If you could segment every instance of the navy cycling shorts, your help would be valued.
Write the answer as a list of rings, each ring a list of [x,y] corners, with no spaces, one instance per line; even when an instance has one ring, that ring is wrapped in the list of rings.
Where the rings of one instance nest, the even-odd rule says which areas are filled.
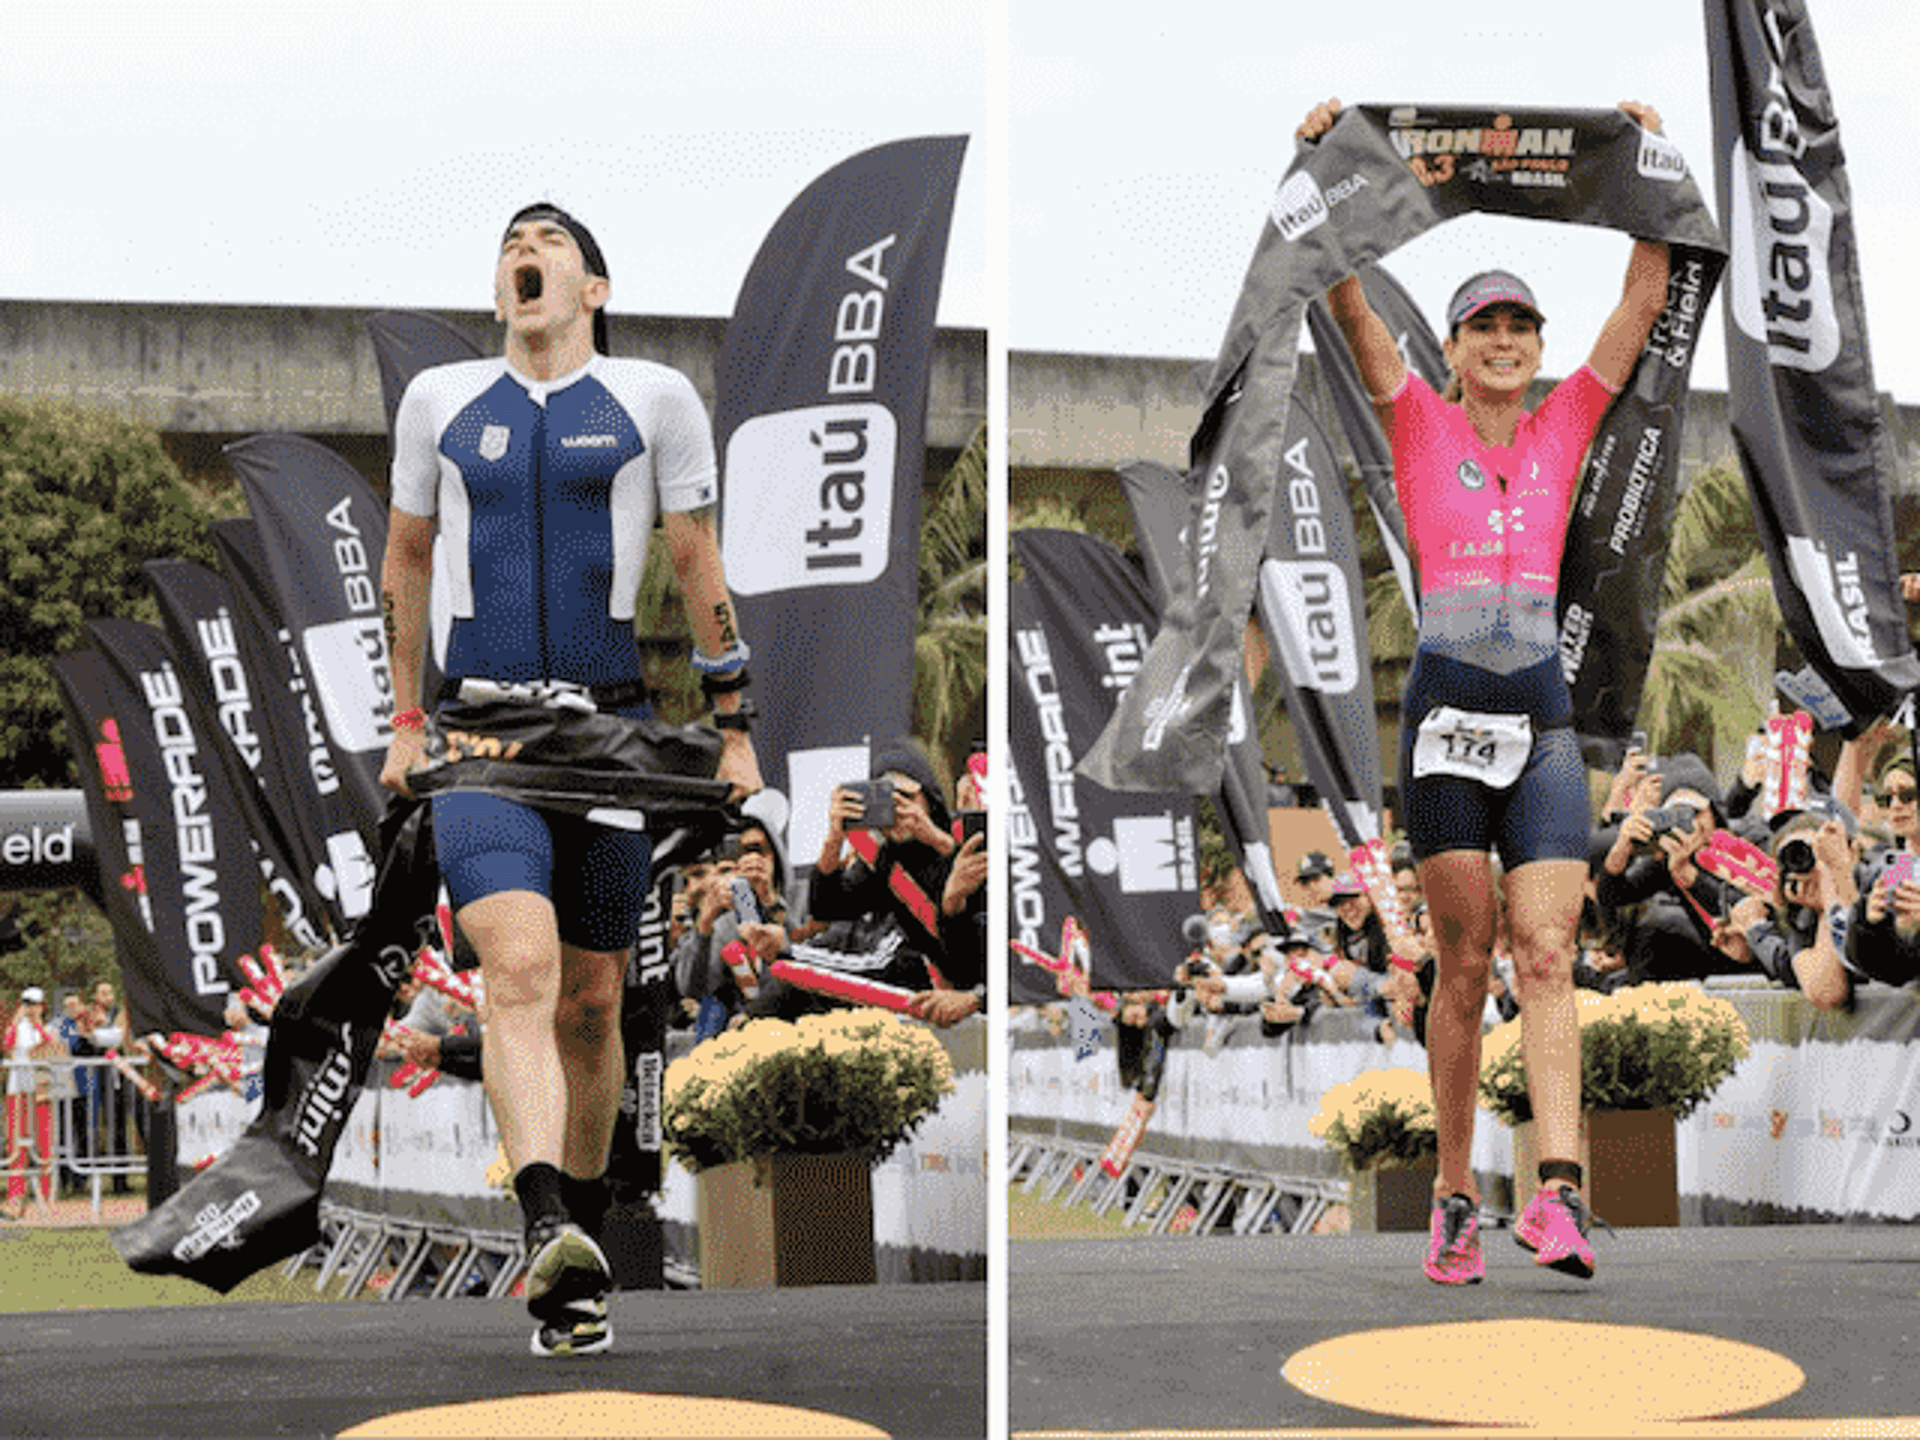
[[[517,802],[476,792],[455,791],[431,796],[433,828],[440,866],[454,913],[487,895],[519,889],[547,896],[554,905],[562,942],[597,953],[632,949],[649,888],[651,839],[643,833],[612,829],[572,816],[543,812]]]
[[[1415,858],[1422,860],[1450,850],[1496,851],[1505,870],[1541,860],[1588,860],[1591,835],[1591,799],[1584,760],[1566,712],[1565,689],[1557,658],[1511,676],[1499,676],[1436,654],[1417,653],[1406,695],[1400,757],[1400,819]],[[1532,748],[1517,780],[1501,789],[1455,775],[1413,776],[1413,744],[1421,719],[1440,704],[1493,713],[1527,714],[1533,724]]]

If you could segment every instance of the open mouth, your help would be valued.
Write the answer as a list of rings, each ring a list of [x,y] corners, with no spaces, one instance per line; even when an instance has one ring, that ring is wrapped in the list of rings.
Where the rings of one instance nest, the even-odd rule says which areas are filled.
[[[541,297],[544,282],[542,272],[535,266],[527,265],[517,269],[514,274],[514,281],[517,298],[522,302],[536,300]]]

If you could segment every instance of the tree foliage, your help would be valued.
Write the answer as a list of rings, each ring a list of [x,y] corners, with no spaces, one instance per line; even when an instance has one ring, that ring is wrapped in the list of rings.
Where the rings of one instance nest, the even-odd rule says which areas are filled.
[[[85,647],[85,620],[122,617],[157,623],[159,614],[139,568],[149,558],[174,557],[212,564],[215,556],[205,528],[209,519],[239,511],[237,491],[220,495],[188,485],[151,427],[58,401],[0,399],[0,571],[7,578],[0,590],[0,789],[73,785],[76,779],[49,660]]]

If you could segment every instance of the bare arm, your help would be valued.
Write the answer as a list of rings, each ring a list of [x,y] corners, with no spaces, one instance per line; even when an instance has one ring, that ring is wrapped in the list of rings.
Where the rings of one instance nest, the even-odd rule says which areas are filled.
[[[1358,277],[1349,275],[1327,291],[1328,309],[1342,332],[1375,408],[1385,420],[1393,399],[1401,388],[1407,371],[1399,348],[1385,322],[1370,308]]]
[[[666,513],[663,517],[664,533],[679,584],[695,648],[708,655],[722,655],[741,640],[727,585],[711,506],[690,511]],[[734,781],[738,798],[763,787],[751,740],[746,731],[723,729],[719,778]],[[739,691],[713,697],[715,714],[736,713],[744,697]]]
[[[430,516],[417,516],[392,508],[381,577],[383,612],[396,714],[421,707],[429,591],[436,521]],[[380,783],[403,794],[409,793],[404,777],[419,759],[425,735],[419,729],[395,729],[383,768]]]

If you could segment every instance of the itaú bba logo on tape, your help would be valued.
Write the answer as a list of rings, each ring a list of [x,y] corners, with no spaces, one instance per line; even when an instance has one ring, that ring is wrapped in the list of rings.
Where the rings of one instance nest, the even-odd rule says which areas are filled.
[[[888,408],[872,401],[817,406],[754,417],[736,428],[727,446],[722,551],[729,587],[737,594],[755,595],[816,586],[866,584],[887,570],[897,443],[897,423]]]

